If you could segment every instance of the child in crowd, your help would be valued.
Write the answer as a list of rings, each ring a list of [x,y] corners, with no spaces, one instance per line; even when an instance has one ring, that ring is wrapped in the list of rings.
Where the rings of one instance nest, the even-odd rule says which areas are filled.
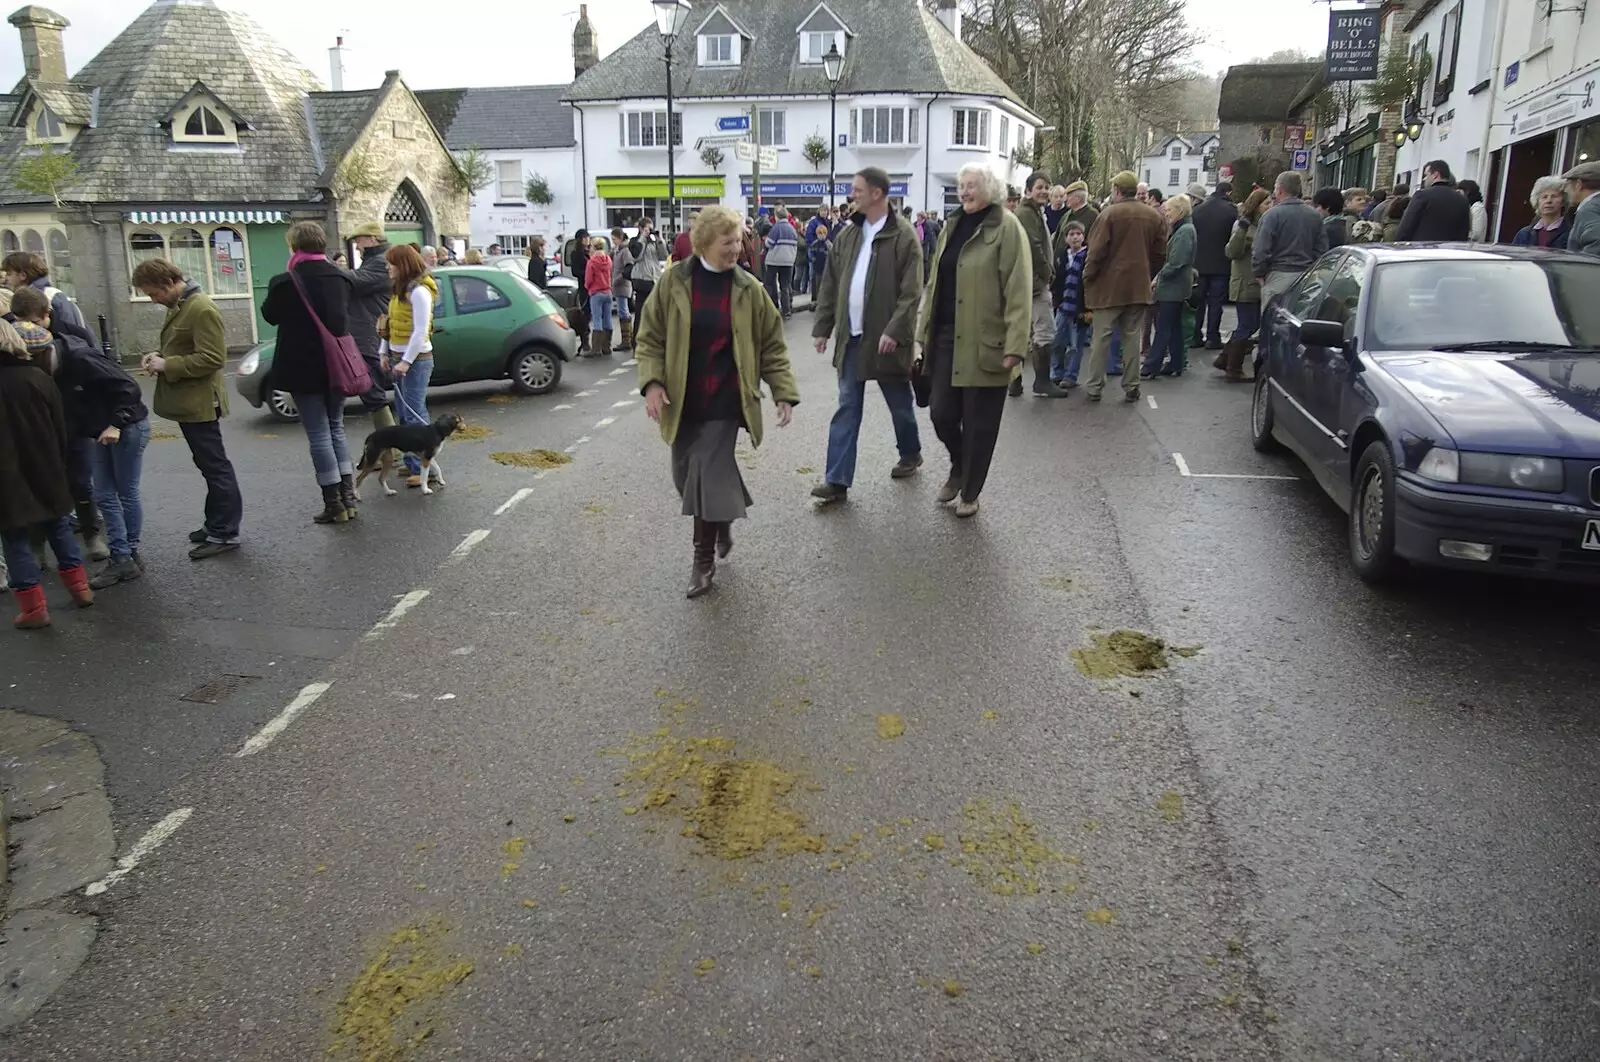
[[[1085,348],[1091,336],[1089,316],[1084,304],[1083,271],[1087,256],[1086,232],[1081,222],[1069,221],[1065,223],[1065,247],[1054,269],[1053,292],[1054,302],[1057,307],[1056,330],[1051,359],[1051,378],[1059,386],[1069,390],[1077,386],[1077,379]]]

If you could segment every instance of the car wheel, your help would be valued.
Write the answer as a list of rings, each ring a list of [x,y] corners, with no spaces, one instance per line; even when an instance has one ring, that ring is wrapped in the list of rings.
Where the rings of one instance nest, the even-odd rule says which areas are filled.
[[[290,393],[279,390],[269,390],[266,395],[266,405],[271,416],[276,420],[287,423],[298,423],[300,419],[298,409],[293,397]]]
[[[1396,480],[1393,459],[1386,441],[1378,439],[1368,446],[1358,461],[1355,478],[1355,488],[1349,514],[1349,538],[1352,565],[1360,578],[1370,583],[1390,582],[1402,572],[1405,562],[1394,553]]]
[[[1262,453],[1273,453],[1281,450],[1281,445],[1273,436],[1274,415],[1270,399],[1270,386],[1266,374],[1258,368],[1251,409],[1251,421],[1252,443],[1255,450]]]
[[[514,389],[520,393],[530,395],[542,395],[550,392],[559,384],[562,373],[562,363],[557,355],[542,347],[530,347],[519,352],[512,361],[510,375]]]

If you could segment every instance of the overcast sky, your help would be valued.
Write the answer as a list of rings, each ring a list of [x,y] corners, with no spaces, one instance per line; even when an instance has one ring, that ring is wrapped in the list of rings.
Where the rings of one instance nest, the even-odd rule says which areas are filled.
[[[572,79],[571,30],[577,16],[577,0],[533,0],[529,2],[458,0],[445,6],[416,4],[417,19],[403,0],[275,0],[246,3],[218,0],[221,5],[245,10],[326,82],[330,72],[327,50],[342,33],[350,50],[346,59],[346,88],[376,87],[387,69],[398,68],[412,88],[564,83]],[[1311,0],[1188,0],[1190,19],[1209,39],[1198,57],[1201,69],[1208,73],[1288,47],[1319,51],[1325,43],[1329,5]],[[70,19],[65,41],[69,70],[75,72],[127,25],[144,0],[49,0],[48,6]],[[590,0],[588,6],[603,56],[653,22],[649,0]],[[21,77],[20,47],[14,28],[6,27],[9,43],[0,49],[0,86],[7,90]],[[712,0],[692,0],[697,8],[712,6]]]

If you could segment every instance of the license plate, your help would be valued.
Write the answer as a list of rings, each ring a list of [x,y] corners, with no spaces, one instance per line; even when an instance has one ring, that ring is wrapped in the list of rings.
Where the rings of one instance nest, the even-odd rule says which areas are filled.
[[[1600,519],[1592,519],[1587,521],[1586,529],[1581,542],[1582,549],[1600,551]]]

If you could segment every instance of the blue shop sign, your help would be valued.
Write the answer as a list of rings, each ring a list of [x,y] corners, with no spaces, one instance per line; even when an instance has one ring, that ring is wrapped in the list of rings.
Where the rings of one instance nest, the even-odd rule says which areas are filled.
[[[829,193],[827,181],[782,180],[768,181],[764,179],[761,183],[761,197],[827,197]],[[901,197],[908,195],[909,180],[891,180],[890,196]],[[836,181],[834,195],[840,199],[848,198],[852,190],[852,180]],[[741,184],[741,194],[748,198],[754,194],[754,185],[750,179],[742,179]]]

